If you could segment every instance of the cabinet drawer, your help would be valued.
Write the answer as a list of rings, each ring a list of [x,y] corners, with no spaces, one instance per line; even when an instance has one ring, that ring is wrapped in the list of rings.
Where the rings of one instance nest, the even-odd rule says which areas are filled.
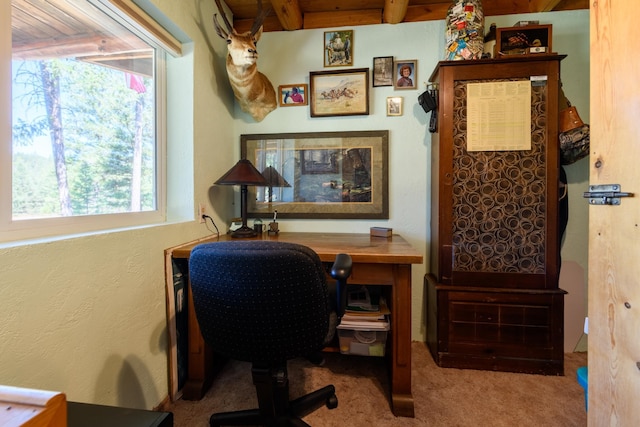
[[[556,299],[553,294],[542,295],[469,292],[449,292],[447,305],[448,319],[448,352],[488,355],[498,355],[508,357],[551,357],[555,349],[557,334],[555,330],[556,322],[554,316],[558,309]]]
[[[428,305],[427,343],[437,365],[444,367],[467,368],[556,375],[563,374],[563,332],[564,290],[550,290],[459,287],[438,284],[430,274],[426,278]]]

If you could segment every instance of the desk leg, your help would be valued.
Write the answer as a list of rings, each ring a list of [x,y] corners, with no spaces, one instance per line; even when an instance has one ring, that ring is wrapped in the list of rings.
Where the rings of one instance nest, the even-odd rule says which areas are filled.
[[[392,329],[391,370],[391,398],[392,410],[396,416],[414,417],[414,401],[411,388],[411,264],[399,264],[393,266],[392,307],[391,313]]]
[[[189,282],[188,291],[188,374],[186,382],[183,388],[183,398],[186,400],[200,400],[211,386],[214,373],[214,361],[212,349],[204,343],[193,307],[193,298]]]

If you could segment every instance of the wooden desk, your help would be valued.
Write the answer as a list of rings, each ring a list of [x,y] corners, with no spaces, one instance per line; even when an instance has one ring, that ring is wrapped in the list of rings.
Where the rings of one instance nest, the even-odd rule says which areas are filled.
[[[391,311],[391,351],[386,354],[389,358],[391,373],[391,405],[395,416],[414,417],[414,404],[411,387],[411,264],[421,264],[424,258],[408,242],[398,235],[388,238],[372,237],[367,234],[335,233],[289,233],[283,232],[276,235],[264,234],[256,239],[298,243],[312,248],[323,262],[332,263],[337,253],[347,253],[351,255],[353,262],[352,274],[348,282],[356,284],[386,285],[391,287],[391,295],[389,303]],[[210,386],[214,372],[213,351],[204,344],[196,318],[192,308],[192,298],[189,291],[189,340],[188,379],[183,389],[183,398],[190,400],[199,400]],[[227,235],[189,243],[172,249],[171,254],[173,258],[189,258],[191,249],[198,244],[233,239]]]

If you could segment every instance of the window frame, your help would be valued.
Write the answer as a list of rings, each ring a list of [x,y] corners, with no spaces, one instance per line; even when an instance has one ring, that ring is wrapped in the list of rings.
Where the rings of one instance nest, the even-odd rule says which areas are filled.
[[[166,184],[167,165],[166,161],[167,143],[167,50],[153,38],[153,33],[148,31],[104,0],[88,0],[97,7],[155,48],[155,67],[154,71],[156,148],[155,157],[155,195],[156,205],[154,210],[113,214],[89,215],[49,218],[12,220],[12,105],[11,94],[12,88],[11,1],[0,4],[0,68],[1,93],[7,94],[0,98],[0,243],[20,241],[41,238],[67,236],[163,224],[167,219],[167,188]]]

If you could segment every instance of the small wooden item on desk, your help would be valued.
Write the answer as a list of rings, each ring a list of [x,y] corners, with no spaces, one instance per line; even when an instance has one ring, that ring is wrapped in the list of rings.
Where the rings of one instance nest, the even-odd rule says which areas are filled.
[[[370,235],[374,237],[381,237],[390,238],[392,235],[392,228],[380,227],[371,227],[370,230]]]
[[[279,233],[279,229],[278,224],[276,221],[277,215],[277,210],[274,210],[274,214],[273,221],[269,223],[268,235],[269,234],[277,234]]]

